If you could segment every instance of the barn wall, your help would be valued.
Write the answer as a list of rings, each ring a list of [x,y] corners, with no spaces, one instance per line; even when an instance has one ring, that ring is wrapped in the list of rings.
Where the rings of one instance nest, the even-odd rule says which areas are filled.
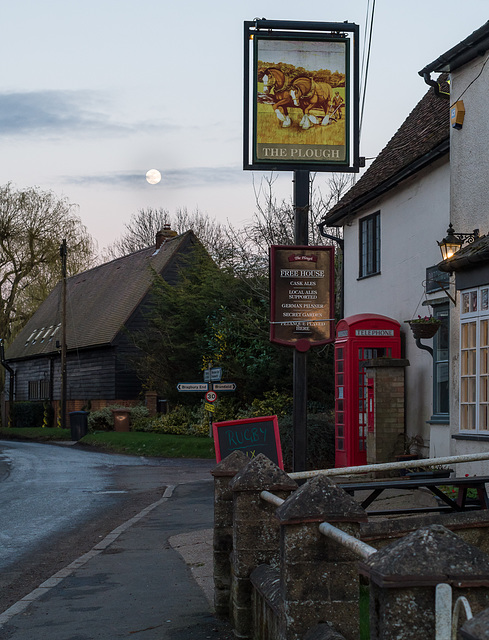
[[[67,400],[74,400],[111,399],[115,398],[115,351],[111,348],[82,351],[67,354]],[[10,363],[15,372],[15,401],[29,401],[29,381],[48,380],[52,377],[50,399],[59,400],[61,395],[61,364],[59,354]],[[9,380],[7,375],[6,387],[7,393],[9,388]]]

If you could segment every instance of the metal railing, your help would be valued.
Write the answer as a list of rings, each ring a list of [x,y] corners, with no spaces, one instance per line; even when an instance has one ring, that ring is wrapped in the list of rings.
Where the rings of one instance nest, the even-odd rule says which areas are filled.
[[[357,538],[346,533],[342,530],[326,522],[319,523],[319,530],[321,534],[332,539],[346,547],[365,560],[378,551],[376,549],[365,543]],[[284,500],[268,491],[262,491],[259,496],[265,501],[278,507],[283,504]]]
[[[467,621],[473,617],[471,607],[466,597],[462,596],[457,599],[452,611],[452,588],[449,584],[441,583],[436,586],[435,603],[436,629],[435,640],[457,640],[458,629],[460,614],[463,608]]]
[[[489,460],[489,452],[483,453],[422,459],[416,460],[365,465],[358,466],[298,472],[292,472],[288,474],[293,480],[311,478],[317,475],[336,476],[358,474],[381,471],[386,471],[411,468],[414,466],[421,466],[426,467],[450,464],[454,464]]]

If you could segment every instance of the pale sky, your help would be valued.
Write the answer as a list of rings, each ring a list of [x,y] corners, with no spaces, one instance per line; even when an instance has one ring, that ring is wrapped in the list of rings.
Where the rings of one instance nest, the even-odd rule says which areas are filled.
[[[347,0],[335,3],[299,3],[295,0],[225,0],[184,0],[147,3],[131,0],[0,0],[0,56],[2,60],[0,90],[0,184],[11,182],[19,188],[36,186],[56,193],[79,205],[78,214],[101,249],[118,237],[134,212],[146,207],[199,209],[217,220],[241,226],[252,216],[255,200],[253,184],[259,184],[262,174],[242,171],[242,149],[243,21],[257,18],[358,23],[363,53],[367,0]],[[489,16],[487,0],[377,0],[360,153],[370,159],[378,154],[428,88],[417,72],[485,23]],[[292,192],[292,173],[282,171],[276,182],[276,197],[289,199]],[[162,182],[150,186],[144,178],[148,168],[162,172]],[[315,183],[325,185],[329,175],[321,173]]]

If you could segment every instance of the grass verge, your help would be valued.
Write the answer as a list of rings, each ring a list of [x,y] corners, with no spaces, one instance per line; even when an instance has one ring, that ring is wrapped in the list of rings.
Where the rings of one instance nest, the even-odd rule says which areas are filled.
[[[213,440],[207,437],[200,437],[166,434],[159,434],[140,432],[117,432],[110,431],[88,434],[79,442],[83,445],[88,445],[100,448],[107,451],[132,455],[143,455],[153,457],[182,458],[205,458],[210,459],[215,456]]]
[[[153,457],[182,458],[199,458],[212,459],[215,455],[213,440],[207,437],[199,437],[180,435],[147,433],[143,432],[125,432],[105,431],[88,434],[80,440],[79,444],[97,448],[103,451],[133,455]],[[23,440],[44,441],[71,440],[71,431],[67,429],[49,428],[1,428],[0,437]]]
[[[71,440],[71,433],[69,429],[51,428],[0,428],[0,437],[7,439],[27,440],[48,441]]]

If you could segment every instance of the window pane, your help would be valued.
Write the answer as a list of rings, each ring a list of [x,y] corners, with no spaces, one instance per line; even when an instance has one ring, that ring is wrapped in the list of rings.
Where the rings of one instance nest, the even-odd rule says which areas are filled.
[[[477,311],[477,291],[472,291],[470,294],[470,311],[473,312]]]
[[[475,405],[462,405],[461,410],[461,430],[475,430]]]
[[[488,406],[487,404],[480,406],[479,426],[479,430],[485,431],[489,430],[489,415]]]
[[[448,363],[438,363],[436,367],[435,380],[435,413],[449,413],[449,377],[448,379],[449,370]]]
[[[360,221],[360,237],[359,241],[360,255],[360,277],[376,274],[380,271],[380,213],[378,212],[365,218]]]
[[[485,311],[489,310],[489,289],[484,287],[481,291],[481,311]]]
[[[482,320],[480,323],[480,347],[484,347],[489,345],[488,338],[488,320]]]

